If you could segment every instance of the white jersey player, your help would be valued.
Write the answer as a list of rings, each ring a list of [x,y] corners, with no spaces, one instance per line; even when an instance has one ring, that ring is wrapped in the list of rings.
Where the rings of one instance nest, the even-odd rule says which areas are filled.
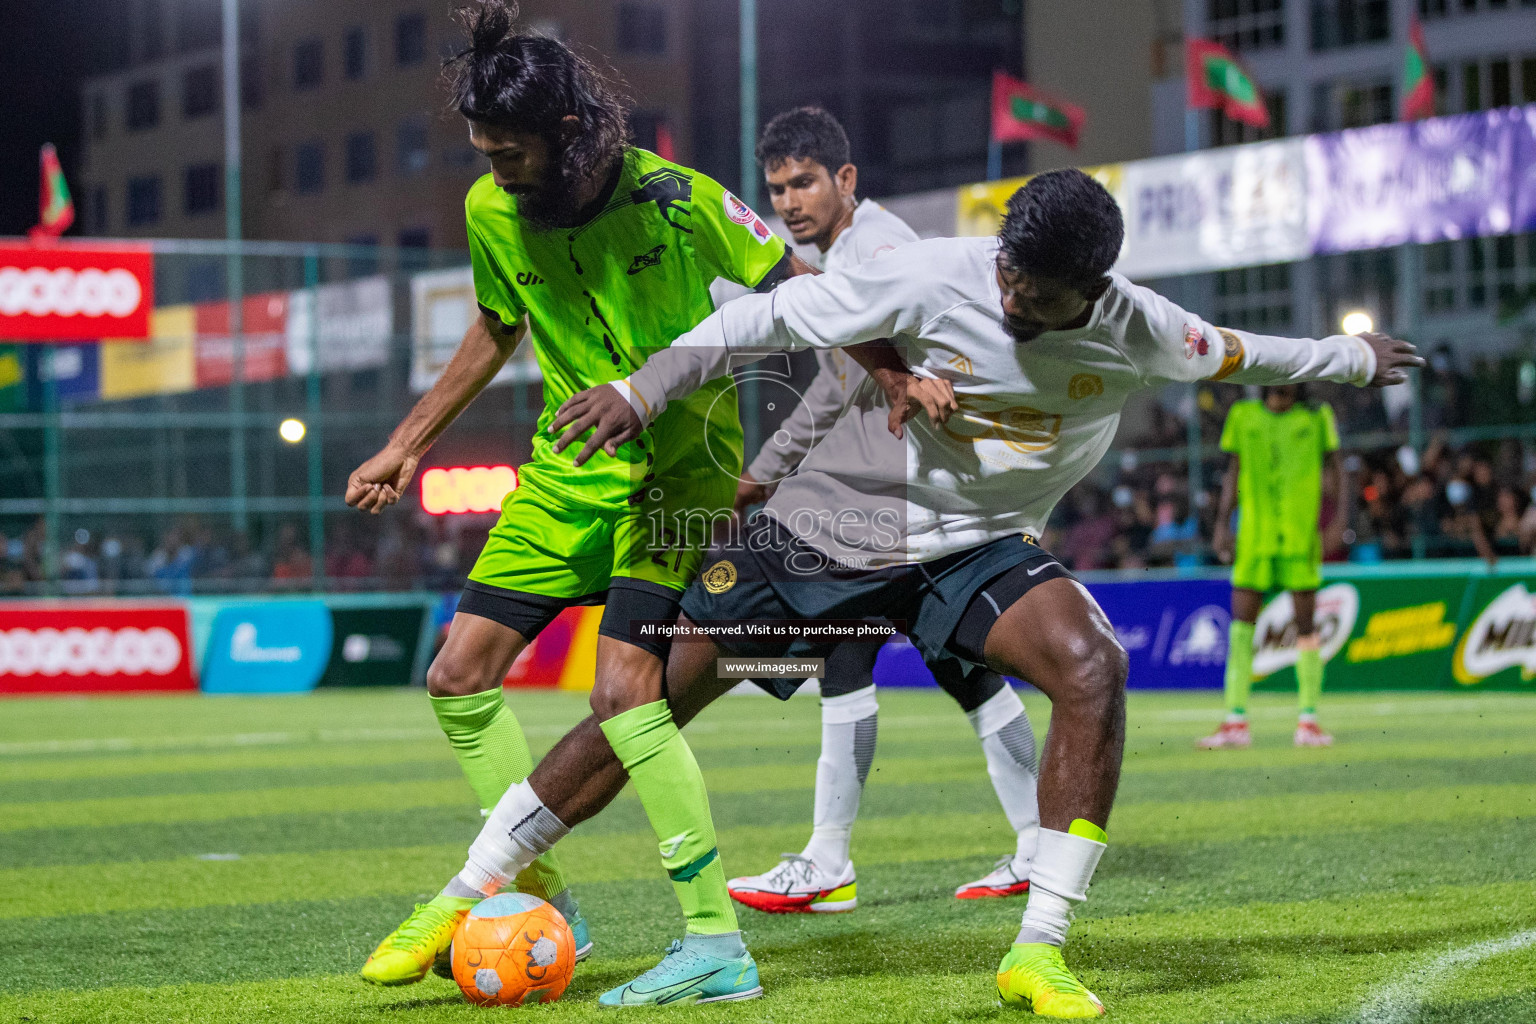
[[[999,238],[919,241],[846,272],[793,280],[774,293],[724,306],[623,382],[592,388],[568,400],[552,426],[569,444],[591,429],[582,454],[617,448],[668,402],[723,374],[731,356],[893,339],[923,383],[888,384],[897,368],[879,370],[881,388],[866,383],[826,438],[779,488],[744,536],[716,546],[684,599],[680,630],[713,638],[673,644],[666,671],[675,717],[684,721],[729,686],[714,676],[717,656],[817,655],[807,625],[880,615],[898,621],[926,657],[956,656],[1032,682],[1053,701],[1039,788],[1041,826],[1021,929],[996,974],[1001,999],[1055,1017],[1098,1017],[1104,1008],[1068,969],[1061,955],[1072,911],[1083,900],[1103,849],[1123,752],[1126,655],[1092,596],[1035,540],[1059,498],[1094,467],[1111,442],[1127,395],[1165,382],[1211,380],[1268,385],[1321,379],[1380,387],[1406,380],[1405,367],[1424,364],[1409,344],[1380,335],[1294,340],[1219,328],[1109,271],[1124,239],[1121,211],[1104,187],[1077,170],[1037,176],[1011,198]],[[565,793],[583,752],[576,742],[547,756],[520,797],[513,790],[492,817],[512,821],[546,808],[568,826],[590,806]],[[898,444],[886,430],[899,424],[914,393],[933,409],[936,380],[953,386],[953,415],[913,421]],[[470,854],[471,875],[488,856],[510,858],[509,869],[531,858],[514,833],[510,847],[489,827]]]
[[[766,912],[843,912],[857,906],[857,879],[850,853],[851,833],[874,754],[878,727],[878,703],[873,677],[879,638],[839,644],[827,652],[821,680],[822,742],[817,768],[812,836],[800,854],[786,854],[776,867],[763,874],[731,878],[728,891],[736,901]],[[857,173],[844,129],[828,111],[804,106],[778,115],[765,126],[755,154],[764,168],[768,195],[798,246],[816,246],[827,272],[849,271],[919,238],[905,222],[870,199],[857,200]],[[937,682],[960,704],[982,743],[991,779],[1015,835],[1015,848],[983,878],[959,886],[955,895],[963,900],[1024,894],[1038,831],[1035,740],[1021,701],[1000,675],[947,658],[931,664]],[[767,497],[781,480],[789,476],[832,427],[868,374],[840,349],[816,349],[818,373],[791,414],[781,422],[743,474],[736,501],[737,513]],[[798,680],[761,682],[771,692],[798,687]]]

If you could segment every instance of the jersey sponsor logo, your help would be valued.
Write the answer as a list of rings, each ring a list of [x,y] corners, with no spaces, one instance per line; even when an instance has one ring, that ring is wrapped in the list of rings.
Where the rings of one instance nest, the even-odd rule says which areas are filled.
[[[1297,634],[1291,593],[1284,591],[1266,605],[1255,623],[1253,679],[1262,679],[1281,669],[1295,664],[1297,657]],[[1339,653],[1354,630],[1359,612],[1359,593],[1351,583],[1336,583],[1317,591],[1314,624],[1320,644],[1321,660],[1326,663]]]
[[[747,227],[759,244],[765,244],[773,236],[769,228],[750,207],[727,190],[722,193],[724,211],[729,219],[736,224]]]
[[[734,587],[739,577],[735,566],[731,561],[722,559],[713,564],[702,573],[701,580],[707,592],[716,595],[723,594]]]
[[[1477,615],[1456,647],[1453,659],[1453,676],[1461,685],[1472,685],[1509,668],[1520,667],[1522,681],[1528,682],[1536,677],[1536,599],[1521,582],[1509,587],[1493,600]]]
[[[1244,351],[1241,341],[1235,333],[1224,328],[1216,328],[1223,339],[1223,360],[1219,369],[1209,379],[1213,381],[1220,381],[1230,376],[1242,367]]]
[[[545,279],[532,272],[520,272],[516,274],[516,280],[517,284],[524,286],[536,285],[545,283]]]
[[[1014,406],[995,411],[973,411],[975,400],[971,395],[959,398],[960,414],[942,425],[942,429],[955,440],[975,445],[984,440],[997,440],[1013,451],[1023,453],[1044,451],[1054,446],[1059,439],[1063,416],[1026,406]]]
[[[646,269],[660,265],[661,255],[666,249],[666,244],[659,244],[646,252],[635,256],[627,271],[628,275],[635,275]]]
[[[1101,377],[1094,374],[1081,373],[1075,375],[1070,379],[1068,387],[1068,395],[1070,399],[1077,400],[1102,395],[1104,391],[1104,385]]]
[[[1186,325],[1184,334],[1185,354],[1185,359],[1192,359],[1197,355],[1206,355],[1210,349],[1208,343],[1199,327],[1192,325]]]
[[[947,361],[948,365],[954,367],[958,372],[969,375],[974,375],[974,369],[972,361],[969,357],[961,354],[956,354]]]

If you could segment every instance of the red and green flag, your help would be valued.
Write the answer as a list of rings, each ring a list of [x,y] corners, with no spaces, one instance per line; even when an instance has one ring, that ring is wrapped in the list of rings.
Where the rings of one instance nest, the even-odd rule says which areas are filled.
[[[992,93],[991,139],[998,143],[1029,141],[1045,139],[1076,149],[1086,116],[1083,108],[1039,91],[1028,84],[1001,71],[994,71]]]
[[[39,223],[30,233],[33,238],[57,238],[74,222],[74,207],[64,175],[54,145],[46,142],[40,152],[40,168],[41,178],[39,198]]]
[[[1435,116],[1434,84],[1428,61],[1422,26],[1416,15],[1410,23],[1409,44],[1405,52],[1400,120],[1412,120]]]
[[[1231,51],[1221,44],[1208,40],[1193,38],[1186,41],[1187,69],[1187,103],[1191,109],[1220,109],[1228,118],[1260,128],[1268,128],[1270,120],[1263,96],[1252,76]]]

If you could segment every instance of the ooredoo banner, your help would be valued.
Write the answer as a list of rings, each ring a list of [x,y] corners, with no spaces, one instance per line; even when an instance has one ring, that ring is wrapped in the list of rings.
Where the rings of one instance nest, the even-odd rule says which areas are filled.
[[[0,242],[0,338],[29,341],[83,340],[104,338],[146,338],[149,333],[149,315],[154,305],[153,256],[147,247],[95,248],[62,244],[39,246]]]
[[[179,606],[102,607],[73,605],[0,607],[0,692],[32,694],[113,691],[188,690],[195,688],[186,609]]]

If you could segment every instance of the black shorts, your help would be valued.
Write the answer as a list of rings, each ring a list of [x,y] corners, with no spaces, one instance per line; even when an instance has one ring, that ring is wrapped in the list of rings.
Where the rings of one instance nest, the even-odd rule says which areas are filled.
[[[641,637],[630,623],[655,621],[670,622],[676,618],[681,592],[649,581],[616,577],[608,590],[573,598],[560,598],[496,587],[474,581],[466,583],[457,611],[489,619],[516,630],[526,641],[531,642],[567,607],[606,605],[598,633],[636,645],[666,662],[670,641],[664,638]]]
[[[759,515],[736,543],[712,547],[700,576],[685,592],[681,608],[691,621],[706,628],[756,622],[847,622],[885,620],[907,635],[930,664],[954,656],[980,665],[982,652],[973,641],[954,644],[958,629],[971,638],[990,615],[993,622],[1007,604],[993,610],[999,595],[988,595],[989,585],[1010,604],[1034,585],[1071,575],[1054,557],[1020,534],[926,562],[863,570],[834,567],[769,516]],[[827,657],[843,640],[787,640],[780,634],[764,640],[740,632],[715,639],[728,653],[741,657]],[[785,699],[798,687],[798,680],[759,684]],[[1007,594],[999,584],[1008,577]],[[972,614],[973,601],[981,606]]]

